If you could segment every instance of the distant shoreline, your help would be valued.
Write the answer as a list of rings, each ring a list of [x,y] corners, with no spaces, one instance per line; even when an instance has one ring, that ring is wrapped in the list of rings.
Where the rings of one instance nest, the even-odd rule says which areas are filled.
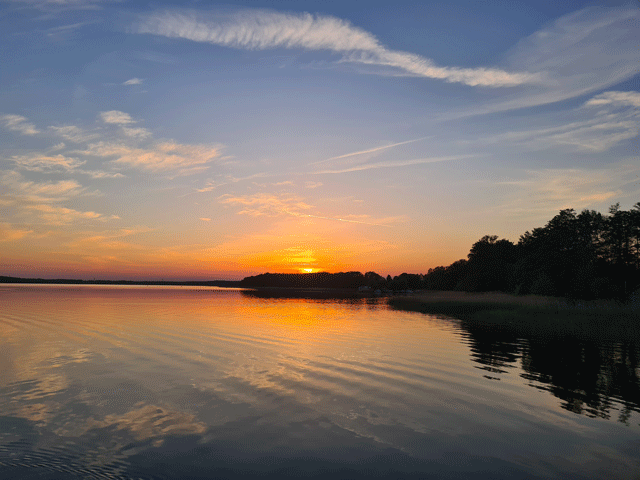
[[[232,288],[241,288],[240,281],[215,280],[211,281],[200,280],[190,281],[145,281],[123,280],[92,280],[70,279],[55,279],[27,278],[4,276],[0,276],[0,284],[47,284],[70,285],[112,285],[171,286],[210,286]]]

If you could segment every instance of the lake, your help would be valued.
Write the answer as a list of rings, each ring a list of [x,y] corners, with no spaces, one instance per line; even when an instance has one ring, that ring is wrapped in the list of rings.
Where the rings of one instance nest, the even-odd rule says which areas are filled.
[[[5,478],[590,478],[640,478],[640,345],[625,339],[590,340],[550,337],[522,337],[495,327],[471,326],[458,319],[393,310],[381,299],[260,298],[243,291],[202,287],[0,285],[0,477]]]

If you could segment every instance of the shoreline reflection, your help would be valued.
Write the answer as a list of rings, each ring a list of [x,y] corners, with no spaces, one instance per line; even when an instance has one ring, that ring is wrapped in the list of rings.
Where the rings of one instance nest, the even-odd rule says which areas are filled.
[[[493,380],[500,380],[500,374],[507,374],[517,367],[521,369],[520,377],[528,381],[527,385],[549,393],[560,400],[560,406],[565,410],[594,418],[611,419],[617,411],[617,421],[628,425],[632,412],[640,413],[640,346],[636,342],[607,339],[598,341],[593,337],[586,339],[578,339],[561,335],[555,336],[526,334],[508,327],[460,321],[460,325],[470,342],[471,360],[487,373],[484,377]]]

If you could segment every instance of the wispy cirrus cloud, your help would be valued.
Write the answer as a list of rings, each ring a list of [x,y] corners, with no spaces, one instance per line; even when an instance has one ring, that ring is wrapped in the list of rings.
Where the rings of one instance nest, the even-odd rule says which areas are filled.
[[[141,127],[132,128],[130,127],[122,126],[122,131],[127,137],[139,139],[143,139],[150,138],[153,134],[148,130]]]
[[[596,96],[585,103],[585,107],[608,106],[623,107],[628,106],[638,108],[640,107],[640,92],[630,91],[609,91]]]
[[[103,122],[109,124],[126,125],[136,123],[129,114],[124,112],[115,110],[100,112],[99,116]]]
[[[359,215],[349,214],[338,217],[332,216],[326,216],[303,213],[293,212],[285,210],[284,213],[296,217],[303,218],[329,220],[333,221],[366,225],[372,226],[393,227],[395,223],[407,221],[409,217],[405,215],[401,215],[392,217],[378,218],[373,218],[369,215]]]
[[[125,178],[126,176],[119,172],[110,172],[99,170],[78,170],[78,172],[87,175],[92,178],[95,179],[120,178]]]
[[[155,140],[149,130],[135,125],[139,122],[129,114],[118,110],[99,112],[98,117],[101,123],[89,130],[75,125],[49,126],[47,132],[75,144],[85,144],[81,147],[70,148],[63,142],[46,150],[24,155],[16,155],[10,158],[18,169],[44,173],[66,172],[87,175],[95,179],[125,177],[122,173],[115,171],[95,170],[85,167],[96,162],[91,157],[110,160],[106,165],[114,167],[129,167],[147,171],[171,173],[181,175],[193,174],[208,169],[213,161],[222,161],[221,152],[223,147],[219,145],[200,145],[182,144],[171,140],[163,141]],[[20,131],[35,128],[23,117],[12,115],[4,115],[0,120],[4,119],[11,129]]]
[[[19,240],[32,233],[33,233],[33,230],[27,230],[19,228],[14,228],[12,224],[6,223],[0,223],[0,242],[4,242],[16,240]]]
[[[48,172],[76,170],[87,162],[78,159],[65,156],[60,154],[56,155],[32,154],[33,155],[17,156],[12,157],[13,162],[15,163],[17,167],[25,170],[48,173]]]
[[[96,133],[90,133],[79,127],[74,125],[65,125],[63,126],[49,126],[48,130],[52,131],[54,134],[74,143],[82,143],[96,139],[100,136]]]
[[[328,168],[310,172],[314,174],[337,174],[361,171],[373,169],[390,168],[396,168],[424,164],[460,160],[478,156],[469,154],[470,155],[463,155],[436,157],[431,157],[415,159],[382,161],[377,162],[365,163],[350,166],[334,168]]]
[[[3,125],[5,129],[17,132],[24,135],[35,135],[41,132],[32,123],[28,122],[27,118],[23,116],[11,114],[4,114],[0,116],[0,121]]]
[[[48,174],[55,173],[77,173],[85,175],[95,179],[114,178],[124,178],[124,174],[117,172],[109,172],[101,170],[87,170],[82,168],[88,161],[60,154],[52,155],[45,153],[35,153],[28,155],[21,155],[10,157],[18,170],[23,170]]]
[[[194,145],[182,144],[175,142],[158,142],[144,148],[140,147],[134,147],[120,143],[99,142],[90,145],[83,154],[106,158],[113,158],[112,162],[116,165],[126,166],[154,172],[176,172],[183,175],[196,173],[208,169],[211,163],[220,156],[221,146]]]
[[[22,202],[53,203],[65,201],[71,198],[87,193],[86,188],[74,180],[62,180],[55,182],[36,182],[27,180],[18,173],[11,171],[0,172],[0,185],[2,185],[4,190],[1,195],[6,198]]]
[[[62,180],[55,182],[36,182],[26,179],[19,173],[15,171],[0,171],[0,204],[11,205],[10,219],[14,222],[19,222],[35,228],[38,225],[65,226],[81,221],[106,221],[120,218],[115,215],[107,215],[93,211],[84,211],[64,206],[64,204],[83,196],[95,194],[73,179]],[[33,230],[15,229],[5,226],[4,232],[0,232],[0,236],[4,235],[5,239],[17,240],[31,233]],[[65,164],[65,159],[54,159],[54,162]]]
[[[143,79],[138,78],[134,77],[122,83],[122,85],[128,86],[135,85],[139,85],[143,83]]]
[[[580,107],[568,113],[570,121],[541,128],[509,132],[489,137],[481,140],[479,144],[505,145],[509,144],[517,145],[530,151],[544,150],[560,147],[577,151],[599,153],[609,150],[627,140],[637,137],[640,133],[640,112],[638,108],[640,104],[640,94],[636,92],[610,91],[597,95],[587,101]]]
[[[100,112],[99,116],[104,123],[121,126],[121,132],[128,137],[132,138],[143,139],[151,137],[152,135],[150,131],[141,127],[133,127],[129,125],[139,123],[131,117],[128,113],[115,110],[110,111]]]
[[[408,221],[408,217],[404,215],[382,218],[375,218],[365,214],[360,215],[346,214],[339,216],[333,216],[310,213],[315,207],[309,204],[303,199],[297,196],[260,193],[252,195],[236,196],[229,194],[218,197],[220,204],[239,206],[243,209],[238,211],[239,215],[277,217],[285,216],[311,220],[315,219],[374,226],[391,227],[396,223]]]
[[[504,61],[505,68],[517,70],[525,68],[532,72],[543,72],[546,79],[544,84],[530,86],[507,93],[499,99],[460,115],[456,113],[448,118],[457,118],[462,116],[497,112],[552,103],[591,93],[615,85],[640,73],[640,50],[637,39],[640,35],[640,10],[635,6],[617,7],[591,7],[563,16],[522,40],[511,49]]]
[[[256,50],[280,48],[328,51],[342,55],[341,61],[391,68],[402,74],[460,83],[472,86],[499,87],[541,83],[544,79],[542,75],[525,70],[512,72],[497,68],[467,68],[438,66],[430,59],[413,53],[391,50],[384,46],[373,34],[354,26],[348,21],[334,17],[304,13],[282,13],[259,10],[243,10],[230,14],[218,14],[210,15],[169,11],[153,14],[145,18],[137,27],[137,33],[160,35],[171,38],[180,38],[234,48]]]
[[[62,180],[55,182],[36,182],[24,179],[21,174],[11,171],[0,172],[0,204],[12,205],[10,218],[13,222],[17,221],[24,224],[25,218],[28,225],[34,227],[39,224],[60,226],[74,223],[78,221],[106,220],[118,218],[91,211],[82,211],[63,206],[64,203],[82,196],[91,194],[87,189],[74,180]],[[12,239],[19,239],[31,232],[20,229],[13,232],[4,232]]]
[[[311,163],[310,165],[317,165],[329,163],[338,160],[342,160],[355,157],[366,156],[372,156],[386,150],[420,141],[425,139],[426,137],[416,139],[394,143],[357,151],[333,157],[323,160]]]
[[[586,208],[593,208],[604,202],[614,201],[622,196],[629,195],[629,187],[632,187],[631,195],[637,195],[638,189],[633,190],[632,183],[637,182],[640,168],[634,165],[622,164],[604,169],[591,169],[577,168],[530,170],[526,172],[526,177],[518,180],[499,182],[500,188],[513,187],[512,199],[501,206],[502,214],[520,216],[525,215],[533,217],[547,218],[562,209],[573,208],[578,210]]]
[[[49,12],[72,10],[96,10],[102,8],[102,4],[114,2],[118,0],[9,0],[9,2],[17,5],[21,5]]]
[[[33,211],[40,220],[47,224],[56,226],[67,225],[83,220],[101,220],[120,219],[115,215],[108,216],[92,211],[82,211],[60,206],[45,204],[29,205],[25,207],[28,210]]]
[[[237,213],[243,215],[276,217],[285,214],[296,213],[309,210],[313,207],[302,200],[301,198],[293,196],[284,196],[261,193],[260,194],[239,196],[235,196],[228,194],[218,197],[219,203],[226,205],[235,205],[243,208]]]

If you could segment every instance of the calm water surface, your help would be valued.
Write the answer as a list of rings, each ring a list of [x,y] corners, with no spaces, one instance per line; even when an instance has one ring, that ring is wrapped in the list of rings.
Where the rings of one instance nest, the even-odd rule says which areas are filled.
[[[459,320],[391,310],[380,300],[259,299],[238,291],[208,288],[161,287],[0,285],[0,478],[285,478],[640,478],[640,349],[629,341],[586,342],[568,338],[523,338],[490,328],[469,327]]]

